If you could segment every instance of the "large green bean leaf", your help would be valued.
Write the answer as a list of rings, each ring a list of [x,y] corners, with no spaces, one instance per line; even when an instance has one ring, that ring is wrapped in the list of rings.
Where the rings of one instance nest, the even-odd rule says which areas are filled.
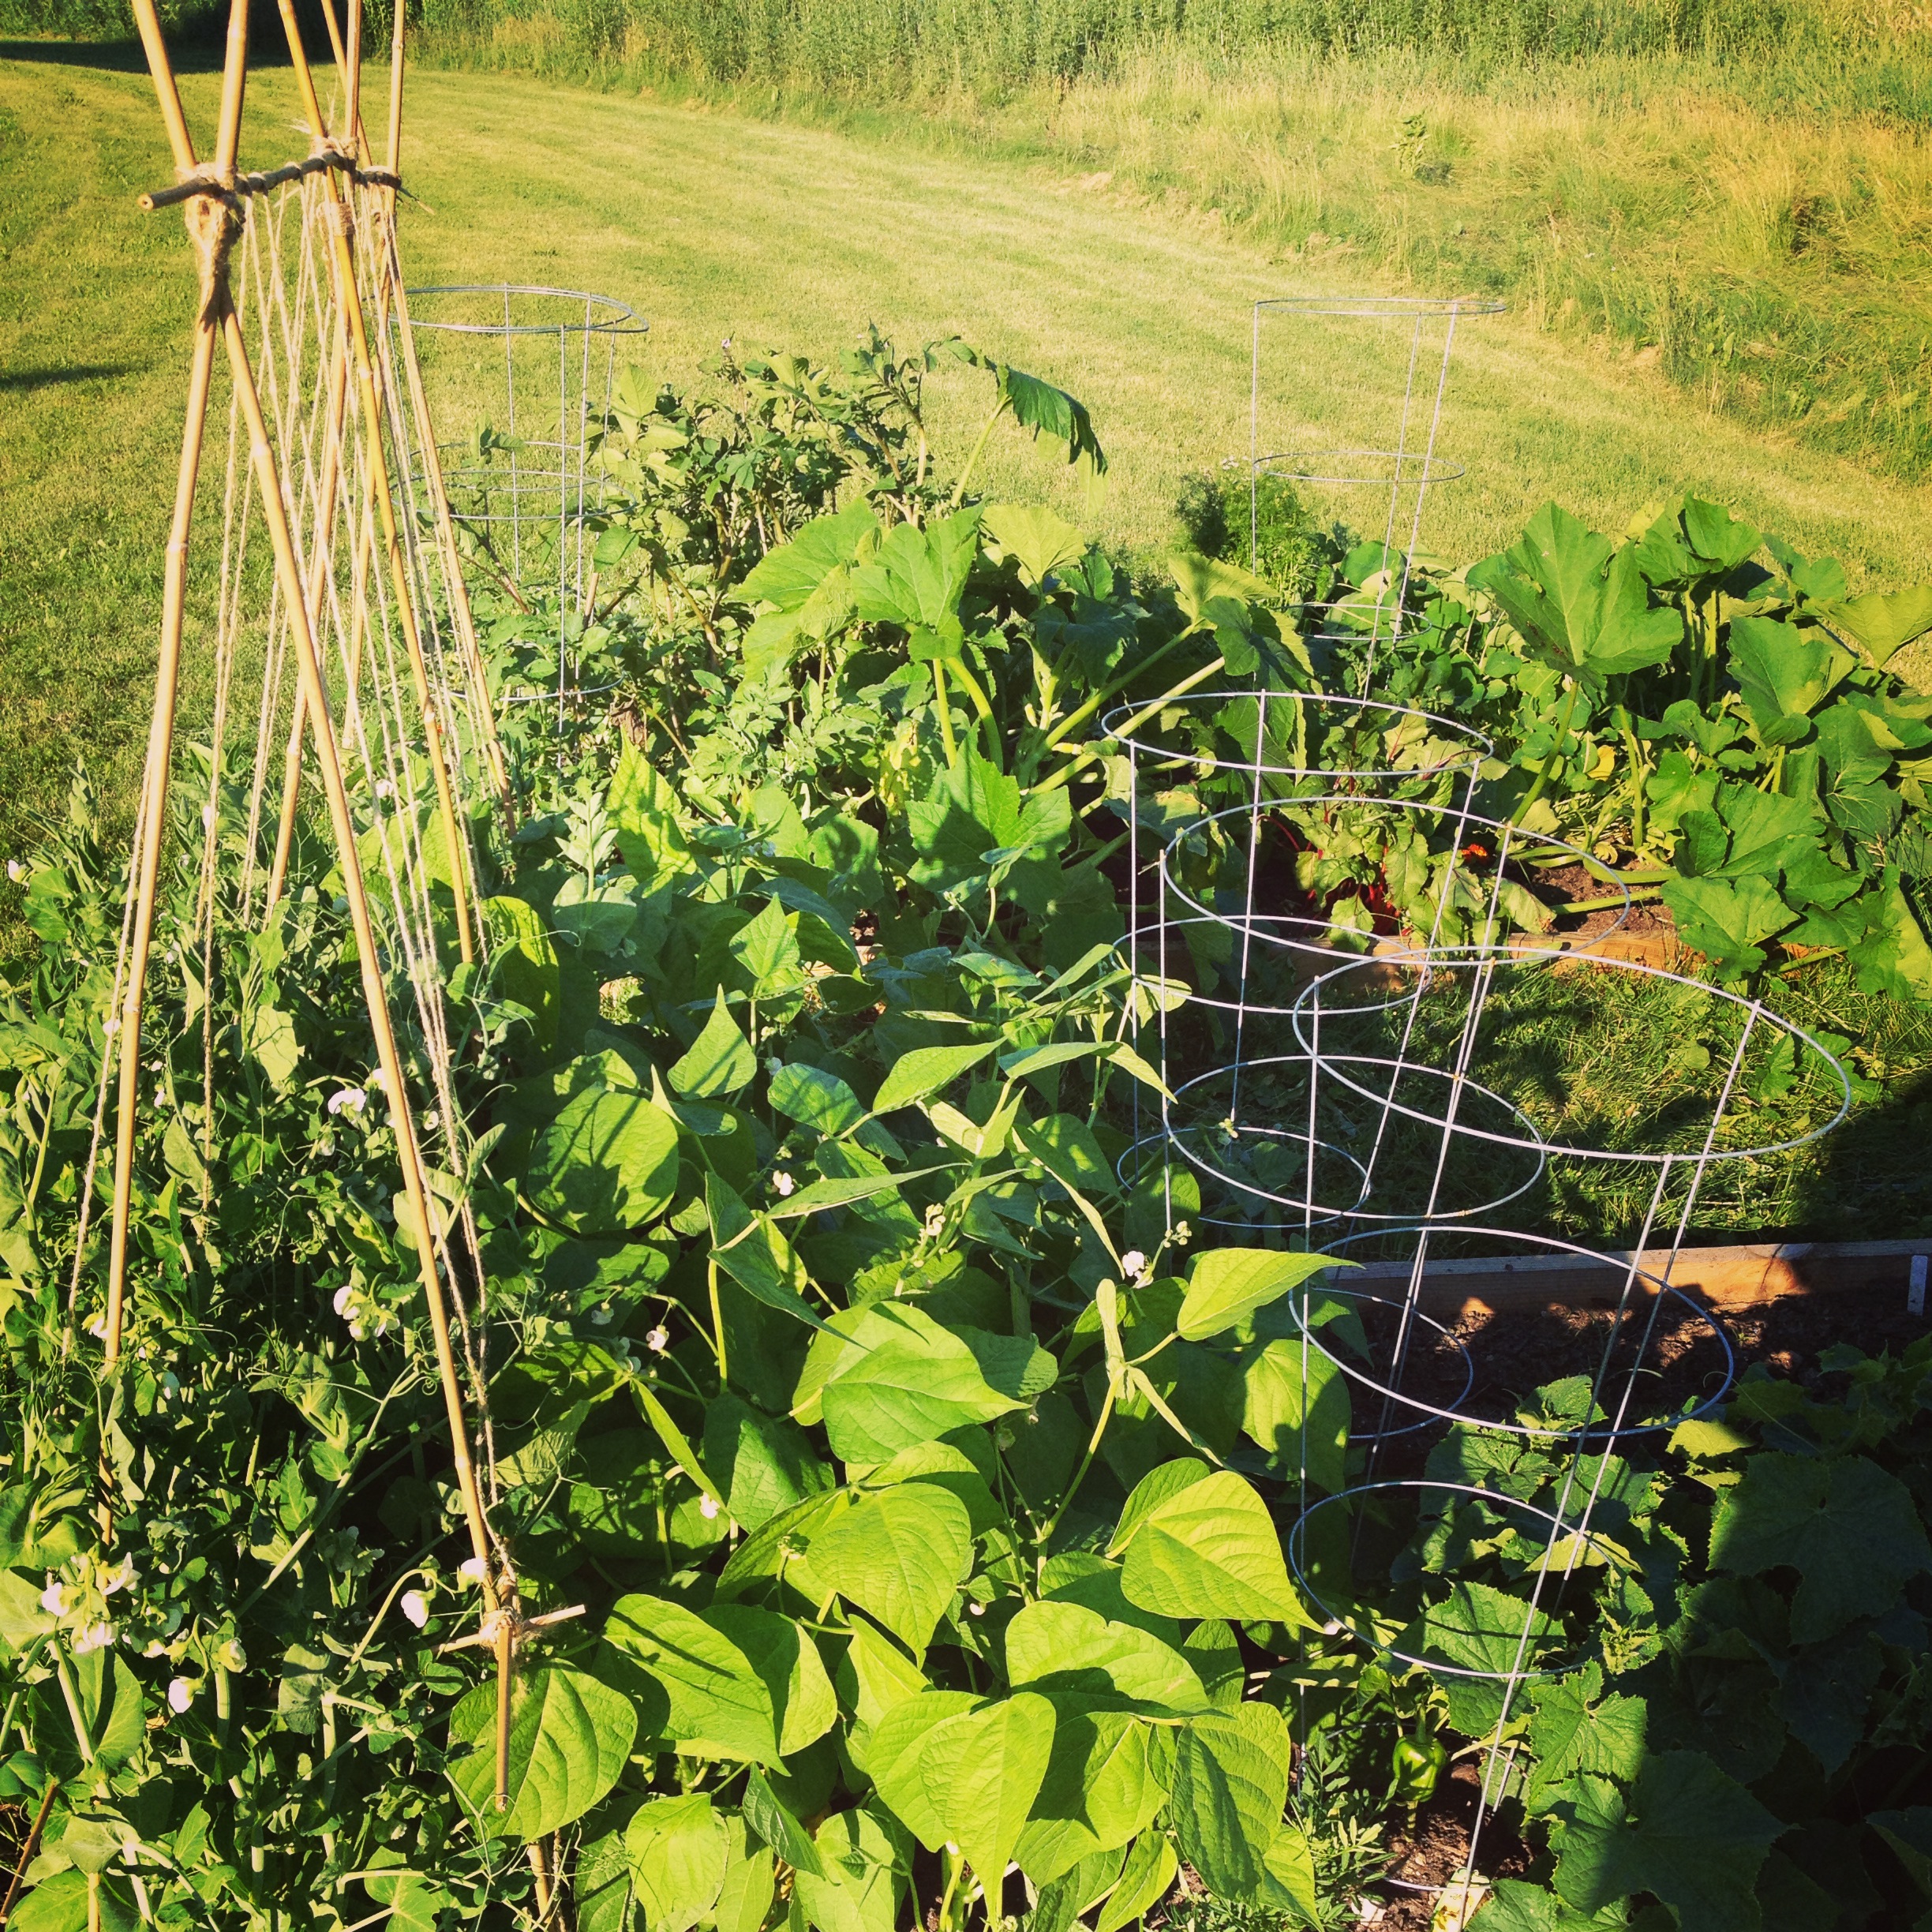
[[[1204,1340],[1235,1327],[1244,1316],[1276,1300],[1314,1275],[1340,1264],[1327,1256],[1255,1249],[1227,1248],[1209,1250],[1196,1257],[1177,1324],[1184,1340]]]
[[[1180,1716],[1201,1713],[1211,1706],[1199,1676],[1183,1656],[1158,1638],[1132,1625],[1110,1621],[1094,1611],[1069,1601],[1039,1601],[1024,1607],[1006,1627],[1005,1650],[1009,1680],[1046,1694],[1078,1695],[1084,1702],[1121,1701],[1164,1715]]]
[[[1312,1623],[1290,1583],[1279,1537],[1264,1503],[1250,1485],[1237,1474],[1223,1470],[1194,1482],[1166,1498],[1140,1522],[1126,1546],[1121,1589],[1130,1602],[1163,1615],[1187,1618],[1278,1619],[1297,1626]]]
[[[540,1133],[532,1150],[525,1184],[530,1201],[545,1216],[579,1234],[612,1234],[643,1226],[660,1216],[673,1196],[677,1174],[677,1130],[674,1122],[639,1092],[599,1088],[578,1093]]]
[[[1055,1723],[1055,1708],[1046,1698],[1028,1692],[984,1705],[959,1693],[933,1692],[906,1702],[889,1713],[875,1729],[871,1744],[871,1769],[881,1799],[931,1851],[954,1843],[987,1888],[995,1888],[1006,1870],[1050,1760]]]
[[[496,1684],[493,1679],[474,1687],[456,1706],[449,1724],[451,1748],[474,1747],[451,1762],[448,1776],[484,1833],[527,1841],[544,1837],[586,1813],[612,1788],[624,1765],[637,1728],[638,1713],[629,1698],[595,1677],[567,1667],[547,1664],[515,1679],[511,1701],[507,1810],[498,1811],[496,1803]]]
[[[1176,1739],[1171,1811],[1182,1854],[1217,1896],[1228,1899],[1249,1899],[1267,1888],[1267,1855],[1281,1828],[1291,1767],[1291,1750],[1281,1713],[1271,1706],[1250,1702],[1227,1713],[1204,1717],[1183,1728]]]
[[[652,1731],[691,1754],[747,1759],[769,1764],[778,1762],[777,1720],[771,1692],[743,1651],[722,1630],[681,1604],[641,1593],[621,1597],[612,1608],[605,1631],[605,1646],[599,1657],[599,1673],[635,1690],[639,1674],[664,1701],[661,1705],[646,1688],[646,1722]]]
[[[724,1884],[729,1850],[728,1833],[708,1794],[652,1799],[639,1807],[626,1829],[624,1841],[635,1891],[650,1932],[687,1932],[709,1915],[719,1899]]]
[[[876,1619],[919,1656],[972,1563],[972,1536],[968,1509],[952,1492],[934,1484],[913,1481],[866,1496],[813,1537],[809,1548],[810,1565],[818,1582]]]

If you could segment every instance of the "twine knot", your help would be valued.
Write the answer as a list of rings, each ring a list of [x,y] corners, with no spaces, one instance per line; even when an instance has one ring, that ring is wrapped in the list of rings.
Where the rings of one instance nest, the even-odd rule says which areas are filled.
[[[185,225],[197,254],[203,309],[205,312],[227,286],[230,256],[244,228],[240,199],[212,166],[205,166],[179,172],[182,181],[202,185],[206,191],[193,194],[182,204]]]

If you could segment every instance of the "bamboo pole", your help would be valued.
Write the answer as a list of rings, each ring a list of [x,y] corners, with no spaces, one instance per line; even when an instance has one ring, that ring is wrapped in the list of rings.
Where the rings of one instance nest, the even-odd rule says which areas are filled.
[[[428,677],[408,568],[396,522],[376,385],[350,235],[350,205],[332,173],[322,176],[331,212],[331,239],[338,304],[347,321],[354,363],[359,407],[367,429],[367,460],[370,468],[400,627],[402,631],[447,851],[460,956],[466,963],[475,958],[469,897],[443,724]],[[314,139],[325,141],[328,134],[290,0],[277,0],[298,83]]]
[[[398,170],[402,132],[404,70],[405,9],[401,0],[396,0],[393,19],[388,146],[388,164],[392,173]]]
[[[225,225],[231,218],[223,204],[203,197],[189,204],[187,218],[201,254],[201,279],[175,500],[165,559],[161,631],[141,814],[148,829],[140,852],[127,975],[121,1013],[117,1121],[104,1356],[110,1365],[118,1359],[124,1319],[145,980],[152,938],[160,855],[167,841],[167,798],[185,613],[186,564],[220,312],[226,304]],[[197,160],[152,0],[133,0],[134,11],[178,174],[194,170]],[[246,0],[231,0],[215,160],[217,177],[233,178],[245,87]]]

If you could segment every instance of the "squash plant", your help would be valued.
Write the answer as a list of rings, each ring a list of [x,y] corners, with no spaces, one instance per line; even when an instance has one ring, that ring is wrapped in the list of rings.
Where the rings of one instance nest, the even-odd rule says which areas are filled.
[[[1664,1449],[1586,1459],[1597,1498],[1586,1565],[1611,1579],[1596,1595],[1616,1608],[1558,1668],[1531,1676],[1505,1713],[1497,1684],[1446,1676],[1441,1683],[1450,1735],[1481,1769],[1498,1810],[1490,1842],[1521,1833],[1534,1853],[1528,1876],[1498,1882],[1471,1923],[1476,1932],[1627,1926],[1697,1932],[1923,1925],[1932,1918],[1932,1768],[1924,1749],[1932,1563],[1926,1531],[1932,1345],[1921,1340],[1898,1356],[1867,1357],[1847,1344],[1826,1351],[1813,1389],[1752,1369],[1721,1416],[1683,1423]],[[1552,1505],[1574,1451],[1556,1436],[1505,1445],[1472,1435],[1452,1436],[1431,1455],[1430,1475],[1476,1488],[1425,1526],[1428,1549],[1490,1548],[1521,1593],[1544,1537],[1521,1538],[1507,1518],[1509,1501]],[[1522,1621],[1499,1612],[1475,1626],[1488,1666],[1506,1670]],[[1579,1423],[1589,1395],[1583,1380],[1538,1392],[1541,1412]],[[1466,1631],[1454,1661],[1471,1662]]]

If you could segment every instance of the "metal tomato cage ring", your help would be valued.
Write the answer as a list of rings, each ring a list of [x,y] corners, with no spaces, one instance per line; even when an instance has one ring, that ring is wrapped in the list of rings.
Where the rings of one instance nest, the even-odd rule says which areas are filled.
[[[1507,305],[1496,298],[1330,295],[1261,298],[1252,306],[1249,471],[1250,569],[1260,571],[1262,479],[1270,476],[1328,492],[1323,510],[1339,511],[1348,526],[1379,534],[1385,560],[1399,556],[1399,569],[1387,571],[1366,612],[1368,649],[1364,690],[1371,689],[1378,648],[1399,634],[1430,489],[1462,477],[1466,468],[1438,450],[1457,332],[1463,320],[1501,313]],[[1290,331],[1286,381],[1277,384],[1282,358],[1268,354],[1285,327]],[[1361,636],[1360,624],[1315,634],[1329,640]]]
[[[1166,1141],[1198,1174],[1224,1189],[1284,1212],[1269,1221],[1219,1222],[1204,1211],[1200,1218],[1208,1224],[1307,1230],[1340,1221],[1397,1227],[1413,1220],[1414,1207],[1398,1202],[1371,1207],[1376,1185],[1375,1164],[1383,1148],[1386,1118],[1378,1122],[1378,1133],[1365,1158],[1350,1151],[1339,1139],[1304,1129],[1286,1129],[1264,1121],[1234,1125],[1232,1110],[1221,1122],[1176,1122],[1169,1110]],[[1354,1169],[1360,1183],[1354,1200],[1324,1202],[1315,1197],[1311,1175],[1303,1195],[1265,1187],[1237,1173],[1202,1144],[1215,1133],[1222,1133],[1226,1145],[1261,1137],[1297,1146],[1330,1154]],[[1468,1080],[1464,1088],[1500,1112],[1514,1114],[1523,1129],[1521,1145],[1531,1151],[1526,1172],[1504,1171],[1497,1181],[1507,1189],[1456,1207],[1436,1203],[1435,1218],[1443,1222],[1468,1222],[1497,1212],[1527,1193],[1543,1175],[1544,1163],[1534,1151],[1534,1127],[1505,1098]],[[1235,1086],[1244,1076],[1266,1076],[1280,1068],[1306,1069],[1312,1076],[1331,1070],[1335,1057],[1305,1054],[1253,1056],[1194,1076],[1173,1088],[1176,1104],[1220,1080]],[[1357,1062],[1383,1069],[1397,1079],[1405,1073],[1437,1079],[1435,1069],[1412,1068],[1391,1058]],[[1308,1091],[1308,1118],[1317,1118],[1315,1079]]]
[[[1538,1616],[1551,1616],[1541,1602],[1557,1555],[1569,1548],[1556,1596],[1560,1608],[1561,1586],[1574,1570],[1579,1547],[1610,1563],[1614,1552],[1594,1534],[1571,1523],[1560,1508],[1554,1511],[1490,1488],[1423,1478],[1391,1478],[1363,1482],[1314,1500],[1302,1509],[1283,1541],[1288,1567],[1297,1586],[1327,1623],[1381,1657],[1439,1675],[1513,1687],[1558,1676],[1585,1661],[1582,1653],[1542,1660],[1532,1666],[1520,1661],[1538,1641],[1535,1625]],[[1312,1576],[1308,1545],[1310,1528],[1325,1511],[1376,1494],[1426,1495],[1433,1493],[1477,1500],[1500,1512],[1515,1511],[1549,1526],[1550,1531],[1518,1639],[1518,1661],[1507,1671],[1447,1663],[1404,1648],[1377,1634],[1372,1619],[1346,1614],[1335,1606]],[[1507,1635],[1500,1625],[1493,1634]]]
[[[440,443],[438,452],[453,515],[474,533],[511,582],[534,589],[537,571],[557,599],[557,686],[552,692],[530,689],[505,695],[503,703],[580,701],[614,687],[584,687],[571,661],[570,620],[588,621],[596,578],[585,522],[603,506],[607,482],[589,462],[591,437],[606,420],[612,400],[620,347],[646,335],[650,325],[626,302],[588,291],[537,284],[443,284],[409,290],[414,329],[435,344],[425,379],[449,391],[438,416],[482,417],[476,438]],[[492,345],[465,366],[465,350]],[[495,420],[504,424],[500,440],[492,434]]]
[[[1461,1405],[1473,1394],[1477,1374],[1475,1358],[1468,1344],[1447,1324],[1417,1309],[1410,1319],[1434,1334],[1438,1343],[1452,1351],[1462,1365],[1463,1378],[1462,1389],[1443,1406],[1429,1408],[1414,1421],[1369,1432],[1351,1428],[1348,1440],[1352,1443],[1385,1440],[1432,1427],[1439,1421],[1462,1420]],[[1351,1381],[1373,1389],[1375,1383],[1320,1339],[1324,1324],[1312,1323],[1308,1316],[1312,1294],[1298,1292],[1289,1297],[1288,1308],[1298,1333]],[[1401,1310],[1405,1305],[1397,1298],[1365,1290],[1340,1286],[1328,1279],[1319,1292],[1324,1298]],[[1339,1241],[1324,1252],[1346,1244]]]
[[[1842,1066],[1810,1034],[1754,999],[1662,968],[1610,956],[1581,954],[1529,943],[1421,948],[1340,964],[1306,985],[1296,1001],[1290,1020],[1298,1045],[1321,1060],[1319,1041],[1324,1021],[1389,1010],[1390,1002],[1374,998],[1338,1005],[1333,994],[1368,962],[1385,969],[1412,969],[1420,982],[1439,983],[1467,974],[1471,983],[1455,1068],[1436,1069],[1459,1081],[1478,1050],[1477,1039],[1498,975],[1527,973],[1556,966],[1597,972],[1693,991],[1741,1022],[1726,1076],[1700,1128],[1687,1115],[1686,1132],[1702,1136],[1697,1146],[1662,1150],[1567,1141],[1539,1126],[1537,1144],[1545,1157],[1651,1167],[1667,1177],[1672,1169],[1694,1163],[1698,1180],[1710,1166],[1764,1159],[1798,1151],[1818,1141],[1841,1123],[1849,1112],[1852,1087]],[[1724,1144],[1719,1138],[1755,1033],[1791,1043],[1795,1062],[1800,1051],[1837,1088],[1837,1106],[1829,1120],[1787,1138]],[[1347,1056],[1335,1060],[1335,1077],[1341,1085],[1429,1129],[1488,1141],[1500,1148],[1518,1144],[1511,1136],[1457,1120],[1452,1112],[1432,1114],[1396,1101],[1340,1072]]]
[[[1537,1129],[1514,1101],[1470,1077],[1449,1084],[1452,1099],[1474,1097],[1491,1109],[1486,1136],[1531,1155],[1527,1172],[1508,1171],[1489,1192],[1450,1197],[1432,1185],[1421,1197],[1402,1174],[1401,1144],[1413,1120],[1434,1131],[1436,1114],[1398,1102],[1404,1084],[1442,1084],[1443,1073],[1410,1056],[1406,1044],[1436,984],[1426,963],[1439,953],[1454,886],[1488,937],[1505,923],[1501,894],[1511,866],[1527,859],[1566,863],[1616,887],[1623,903],[1611,930],[1628,914],[1629,890],[1593,856],[1561,840],[1523,833],[1471,809],[1477,766],[1436,765],[1437,784],[1452,787],[1449,800],[1400,796],[1408,776],[1347,772],[1344,791],[1299,789],[1331,773],[1243,769],[1249,801],[1206,814],[1174,831],[1158,852],[1153,921],[1143,922],[1135,859],[1127,957],[1146,984],[1158,990],[1162,1125],[1182,1160],[1241,1193],[1281,1210],[1272,1219],[1241,1215],[1234,1224],[1302,1237],[1339,1215],[1395,1226],[1421,1217],[1465,1221],[1497,1212],[1532,1189],[1542,1172]],[[1262,847],[1271,829],[1301,834],[1311,814],[1330,814],[1344,837],[1386,835],[1384,821],[1414,831],[1443,860],[1431,932],[1411,945],[1351,957],[1333,943],[1326,914],[1263,909]],[[1342,1148],[1356,1132],[1323,1089],[1338,1066],[1338,1050],[1352,1069],[1346,1092],[1369,1102],[1377,1116],[1365,1161],[1372,1191],[1384,1162],[1402,1182],[1387,1199],[1320,1200],[1311,1175],[1304,1195],[1256,1188],[1226,1162],[1205,1159],[1198,1135],[1190,1133],[1184,1103],[1220,1080],[1226,1083],[1226,1145],[1252,1130],[1279,1131],[1279,1121],[1251,1119],[1252,1075],[1263,1076],[1267,1106],[1286,1066],[1305,1070],[1305,1109],[1293,1136],[1304,1149]],[[1309,991],[1293,987],[1297,975],[1312,974],[1320,985],[1354,968],[1375,976],[1374,1011],[1406,1016],[1397,1041],[1340,1050],[1301,1023]],[[1218,1022],[1222,1048],[1219,1063],[1201,1072],[1188,1065],[1170,1018],[1177,977],[1173,937],[1195,958],[1201,933],[1219,934],[1224,952],[1215,963],[1226,984],[1190,988],[1186,1005]],[[1230,890],[1189,883],[1181,868],[1196,854],[1218,845],[1235,854],[1239,904],[1227,904]],[[1130,841],[1140,815],[1139,762],[1144,742],[1130,743]],[[1268,795],[1269,778],[1291,779],[1297,789]],[[1470,852],[1482,854],[1486,874],[1466,863]],[[1443,1135],[1444,1150],[1467,1136]]]
[[[1351,1439],[1368,1441],[1443,1423],[1523,1440],[1576,1443],[1603,1452],[1626,1440],[1662,1432],[1710,1416],[1728,1399],[1737,1379],[1739,1358],[1728,1330],[1716,1313],[1642,1265],[1637,1256],[1621,1256],[1556,1237],[1520,1231],[1484,1229],[1481,1239],[1532,1251],[1532,1258],[1571,1258],[1601,1262],[1606,1274],[1623,1277],[1612,1313],[1614,1329],[1592,1379],[1591,1406],[1615,1376],[1612,1361],[1621,1325],[1632,1313],[1634,1297],[1655,1297],[1708,1332],[1721,1354],[1722,1365],[1714,1386],[1694,1407],[1663,1417],[1603,1425],[1588,1420],[1573,1427],[1530,1425],[1470,1415],[1462,1406],[1473,1390],[1476,1356],[1466,1342],[1455,1342],[1470,1365],[1470,1383],[1456,1399],[1437,1405],[1405,1391],[1399,1386],[1404,1361],[1397,1359],[1380,1380],[1324,1343],[1318,1330],[1298,1316],[1297,1324],[1312,1346],[1367,1396],[1380,1399],[1385,1416],[1398,1409],[1418,1417],[1400,1430],[1383,1428]],[[1324,1244],[1323,1252],[1345,1259],[1346,1249],[1366,1243],[1386,1244],[1391,1236],[1414,1235],[1416,1247],[1400,1297],[1327,1285],[1322,1292],[1331,1296],[1353,1293],[1407,1312],[1406,1318],[1446,1335],[1445,1326],[1423,1311],[1416,1298],[1429,1236],[1447,1232],[1439,1226],[1356,1232]]]

